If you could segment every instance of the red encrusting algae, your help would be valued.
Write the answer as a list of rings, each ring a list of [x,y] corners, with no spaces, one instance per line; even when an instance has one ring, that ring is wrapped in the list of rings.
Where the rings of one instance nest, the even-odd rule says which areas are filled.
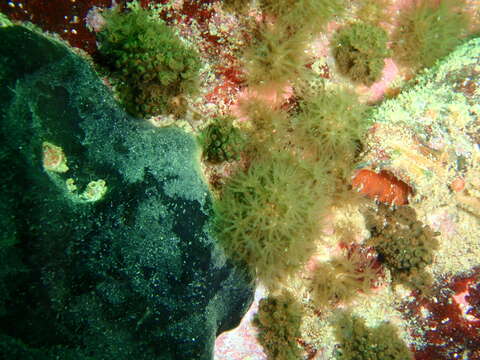
[[[455,277],[446,282],[444,286],[434,289],[432,295],[427,298],[420,297],[418,293],[413,293],[415,300],[408,303],[401,309],[407,319],[415,319],[417,325],[413,328],[412,334],[415,338],[419,338],[426,345],[414,347],[415,360],[442,360],[459,359],[480,360],[480,268],[476,268],[472,275]]]
[[[92,54],[96,51],[96,41],[95,34],[88,30],[85,21],[88,11],[95,6],[103,8],[111,6],[113,0],[54,1],[33,0],[28,1],[4,1],[0,2],[0,12],[5,13],[11,20],[29,21],[39,26],[45,31],[54,32],[58,34],[65,40],[69,42],[72,46],[80,48]]]

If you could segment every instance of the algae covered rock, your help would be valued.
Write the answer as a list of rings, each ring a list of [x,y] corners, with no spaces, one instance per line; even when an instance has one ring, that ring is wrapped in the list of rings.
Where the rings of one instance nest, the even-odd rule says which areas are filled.
[[[198,168],[199,151],[193,138],[178,129],[156,129],[129,117],[116,105],[110,92],[101,82],[88,64],[59,41],[46,37],[37,31],[18,26],[0,27],[0,129],[1,157],[0,204],[2,233],[0,244],[0,357],[4,359],[211,359],[216,334],[236,326],[251,300],[252,294],[248,278],[228,263],[210,233],[210,200],[207,186],[203,183]]]

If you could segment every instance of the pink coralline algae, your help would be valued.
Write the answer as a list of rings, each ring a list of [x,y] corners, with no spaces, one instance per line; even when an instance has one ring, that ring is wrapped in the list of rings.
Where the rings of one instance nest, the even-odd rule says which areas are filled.
[[[456,216],[450,212],[446,210],[439,210],[434,212],[428,216],[428,221],[429,223],[435,231],[439,231],[442,235],[448,238],[455,235],[457,232]]]
[[[370,103],[371,102],[381,101],[389,87],[398,75],[399,74],[399,70],[393,59],[389,58],[384,60],[385,64],[384,68],[382,72],[382,76],[380,80],[371,85],[368,89]]]

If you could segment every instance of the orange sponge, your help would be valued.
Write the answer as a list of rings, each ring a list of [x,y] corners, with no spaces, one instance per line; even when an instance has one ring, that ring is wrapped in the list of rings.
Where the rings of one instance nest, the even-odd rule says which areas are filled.
[[[379,173],[366,169],[362,169],[357,172],[352,180],[352,186],[366,196],[387,204],[399,206],[408,204],[408,196],[413,193],[412,188],[404,182],[398,179],[391,173],[385,170],[380,171]]]

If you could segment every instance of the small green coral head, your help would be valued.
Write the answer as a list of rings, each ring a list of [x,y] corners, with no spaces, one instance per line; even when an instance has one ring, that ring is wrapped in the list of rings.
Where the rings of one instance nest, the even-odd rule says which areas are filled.
[[[111,76],[118,90],[118,94],[126,109],[134,115],[146,117],[164,114],[172,111],[173,104],[172,99],[181,95],[190,95],[198,91],[198,75],[200,67],[200,62],[198,54],[194,49],[187,47],[171,28],[152,13],[135,6],[130,12],[122,13],[116,9],[105,12],[106,24],[102,31],[97,35],[100,42],[99,51],[105,64],[111,72]]]
[[[383,262],[391,271],[394,280],[410,285],[416,283],[411,281],[413,276],[417,278],[422,278],[422,281],[427,278],[423,275],[425,269],[428,265],[432,264],[435,250],[439,247],[439,243],[436,237],[438,233],[434,232],[430,227],[426,226],[416,218],[416,212],[410,207],[406,206],[393,210],[382,204],[376,212],[370,211],[367,216],[367,225],[370,229],[371,235],[369,242],[376,250],[380,255]]]
[[[404,341],[399,337],[397,329],[392,324],[385,322],[373,328],[367,327],[364,320],[345,311],[339,313],[334,332],[339,344],[338,354],[336,358],[340,360],[413,360],[413,356]]]
[[[344,27],[339,30],[332,40],[333,53],[339,72],[353,81],[369,85],[378,80],[384,67],[384,59],[390,55],[387,46],[388,37],[386,31],[381,27],[365,23],[354,23]]]
[[[244,150],[246,139],[241,131],[233,125],[232,118],[228,117],[220,117],[215,119],[200,133],[199,140],[202,150],[204,159],[212,163],[220,163],[226,161],[240,160],[240,153]]]
[[[300,327],[302,322],[303,308],[291,294],[284,291],[277,296],[270,296],[259,301],[259,308],[254,318],[253,323],[258,329],[257,339],[262,346],[269,359],[284,360],[296,360],[302,358],[302,351],[296,340],[301,337]]]

